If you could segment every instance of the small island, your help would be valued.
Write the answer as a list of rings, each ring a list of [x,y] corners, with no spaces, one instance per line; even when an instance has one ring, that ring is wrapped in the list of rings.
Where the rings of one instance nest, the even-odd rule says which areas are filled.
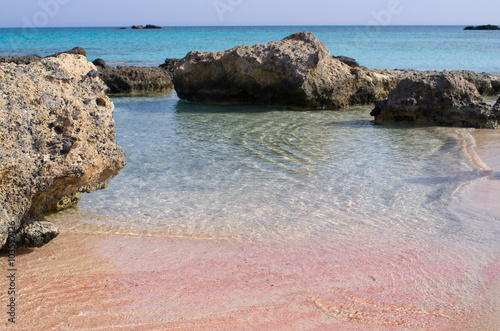
[[[145,26],[141,25],[134,25],[130,28],[135,29],[161,29],[161,27],[160,26],[152,25],[149,24]]]
[[[495,25],[491,25],[487,24],[489,25],[473,26],[468,26],[463,29],[465,30],[500,30],[500,27]]]

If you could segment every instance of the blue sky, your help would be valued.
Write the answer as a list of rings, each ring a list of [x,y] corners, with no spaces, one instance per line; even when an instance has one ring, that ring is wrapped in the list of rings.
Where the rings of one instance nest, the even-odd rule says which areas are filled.
[[[219,25],[402,25],[459,25],[500,24],[500,0],[372,0],[330,1],[310,0],[306,1],[288,0],[187,0],[180,1],[156,0],[125,0],[117,1],[95,0],[17,0],[15,1],[3,1],[0,16],[0,27],[29,27],[96,26],[129,26],[135,24],[153,24],[165,26]]]

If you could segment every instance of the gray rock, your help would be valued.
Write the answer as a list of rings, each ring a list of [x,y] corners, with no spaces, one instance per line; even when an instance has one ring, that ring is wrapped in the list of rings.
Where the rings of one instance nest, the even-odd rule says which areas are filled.
[[[43,219],[31,219],[28,223],[24,223],[21,229],[17,232],[16,237],[16,246],[23,247],[40,247],[44,245],[56,237],[59,233],[58,229],[50,222]]]
[[[47,56],[48,57],[56,57],[62,54],[66,54],[79,55],[84,56],[86,59],[87,55],[86,50],[81,47],[75,47],[73,49]]]
[[[498,109],[498,103],[492,107],[483,102],[477,88],[459,72],[443,72],[441,73],[417,73],[402,80],[390,94],[387,100],[377,101],[371,115],[379,122],[409,122],[433,125],[484,128],[499,128],[500,113]]]
[[[158,92],[168,90],[173,88],[172,78],[170,72],[160,67],[120,67],[98,66],[97,68],[100,72],[100,77],[107,85],[110,93],[131,93]]]

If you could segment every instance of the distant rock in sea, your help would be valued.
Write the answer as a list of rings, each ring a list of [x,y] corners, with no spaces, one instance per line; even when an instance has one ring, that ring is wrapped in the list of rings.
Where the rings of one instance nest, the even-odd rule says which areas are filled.
[[[125,165],[125,151],[116,143],[113,113],[113,103],[105,94],[106,87],[102,80],[90,73],[95,72],[95,66],[80,55],[62,54],[54,57],[43,58],[29,64],[0,63],[0,136],[2,140],[0,147],[0,217],[0,247],[14,243],[18,246],[39,247],[58,235],[57,229],[42,216],[49,206],[74,193],[92,191],[105,188],[109,182]]]
[[[479,26],[468,26],[463,29],[465,30],[500,30],[500,27],[499,27],[495,25],[483,25]]]
[[[387,100],[377,101],[371,114],[377,122],[408,122],[433,125],[498,129],[500,124],[500,98],[494,106],[484,103],[480,94],[475,85],[465,78],[461,72],[441,72],[439,73],[416,73],[402,80],[390,94]]]
[[[130,28],[135,29],[161,29],[161,27],[160,26],[152,25],[149,24],[145,26],[141,25],[134,25]]]

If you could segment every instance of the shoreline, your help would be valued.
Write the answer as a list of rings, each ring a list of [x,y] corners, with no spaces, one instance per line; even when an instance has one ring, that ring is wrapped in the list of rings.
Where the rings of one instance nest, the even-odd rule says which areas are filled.
[[[22,278],[18,324],[22,329],[79,328],[187,329],[192,330],[216,329],[227,330],[255,328],[289,329],[396,330],[438,329],[455,330],[458,324],[462,330],[494,330],[500,326],[500,287],[498,253],[494,250],[477,261],[462,250],[460,243],[442,245],[435,242],[378,239],[370,242],[360,238],[348,243],[332,243],[324,240],[292,239],[261,241],[232,238],[207,238],[174,236],[157,231],[129,234],[123,228],[120,235],[114,228],[80,223],[69,224],[56,222],[61,231],[57,239],[41,248],[19,251],[18,261]],[[500,149],[500,132],[493,130],[470,130],[476,142],[471,147],[486,166],[492,170],[492,175],[475,181],[460,193],[471,206],[480,207],[500,217],[500,210],[492,203],[496,199],[484,200],[483,192],[500,192],[500,157],[492,152]],[[0,300],[5,300],[5,293],[0,293]],[[491,184],[493,190],[485,191]]]

